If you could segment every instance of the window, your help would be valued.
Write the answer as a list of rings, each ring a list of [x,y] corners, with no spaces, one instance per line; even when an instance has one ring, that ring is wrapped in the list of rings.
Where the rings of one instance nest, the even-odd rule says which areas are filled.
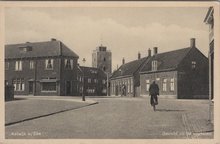
[[[8,70],[9,68],[9,62],[5,62],[5,70]]]
[[[104,71],[106,71],[106,67],[104,65],[103,70]]]
[[[97,79],[94,79],[94,83],[97,83]]]
[[[149,91],[150,84],[150,80],[146,80],[146,91]]]
[[[154,60],[152,62],[152,71],[156,71],[157,69],[157,62],[158,61]]]
[[[45,69],[48,70],[52,70],[53,68],[53,59],[46,59],[45,64]]]
[[[15,70],[18,71],[22,71],[22,61],[16,61],[15,66]]]
[[[34,61],[30,61],[30,69],[34,69]]]
[[[192,61],[192,69],[195,69],[196,67],[196,61]]]
[[[24,79],[22,78],[18,78],[13,80],[14,90],[17,91],[24,91],[24,85],[25,87],[24,83]]]
[[[131,78],[131,93],[133,93],[133,80]]]
[[[128,79],[128,88],[127,89],[129,94],[130,90],[130,83]]]
[[[91,78],[88,78],[88,83],[91,83]]]
[[[68,69],[73,69],[73,60],[71,59],[65,59],[65,68]]]
[[[106,58],[104,57],[103,61],[106,61]]]
[[[167,79],[163,79],[163,83],[162,87],[163,91],[167,91]]]
[[[104,78],[102,81],[102,84],[105,84],[106,82],[106,80]]]
[[[174,91],[174,78],[171,78],[170,83],[170,91]]]
[[[42,85],[42,91],[47,92],[55,92],[56,90],[56,82],[43,82]]]
[[[114,83],[112,81],[111,85],[112,89],[112,94],[114,94]]]

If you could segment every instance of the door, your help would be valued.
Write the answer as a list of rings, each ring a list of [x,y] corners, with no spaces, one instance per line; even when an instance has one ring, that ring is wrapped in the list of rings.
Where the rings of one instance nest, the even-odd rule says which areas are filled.
[[[66,81],[66,95],[70,95],[71,93],[71,81]]]
[[[118,86],[116,86],[115,89],[115,95],[118,96]]]
[[[29,84],[29,94],[33,94],[33,81],[30,81]]]

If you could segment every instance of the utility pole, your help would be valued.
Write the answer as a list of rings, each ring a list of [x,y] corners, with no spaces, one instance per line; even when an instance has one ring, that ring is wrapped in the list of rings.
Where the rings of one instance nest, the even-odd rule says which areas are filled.
[[[84,71],[82,70],[83,77],[82,81],[83,81],[82,94],[82,101],[85,101],[85,93],[84,95],[85,84],[84,86],[85,82],[84,83],[85,78]],[[82,61],[83,62],[83,66],[86,60],[84,57]]]

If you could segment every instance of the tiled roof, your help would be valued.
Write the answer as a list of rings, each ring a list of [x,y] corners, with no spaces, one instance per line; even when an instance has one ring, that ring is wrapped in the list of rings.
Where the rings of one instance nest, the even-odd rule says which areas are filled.
[[[141,67],[145,62],[146,61],[150,58],[149,57],[145,57],[143,58],[129,62],[122,65],[114,72],[113,73],[111,78],[121,77],[122,75],[122,77],[125,76],[132,76],[137,70],[141,68]]]
[[[41,42],[33,42],[35,43],[30,42],[21,44],[14,44],[6,45],[5,48],[5,58],[25,58],[40,57],[57,56],[63,55],[64,56],[79,57],[78,55],[71,50],[61,42],[57,40],[51,40],[53,41]],[[27,47],[32,49],[32,50],[25,52],[20,49],[26,47]]]
[[[166,70],[176,69],[179,64],[190,51],[190,50],[194,48],[189,47],[188,48],[184,48],[177,50],[167,52],[154,55],[155,56],[152,56],[148,63],[145,64],[141,70],[141,72],[148,72],[152,70],[152,61],[156,60],[158,64],[157,71],[161,71]]]

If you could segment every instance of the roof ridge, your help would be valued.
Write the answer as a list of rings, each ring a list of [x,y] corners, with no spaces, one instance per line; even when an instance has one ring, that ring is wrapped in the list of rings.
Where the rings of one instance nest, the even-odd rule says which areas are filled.
[[[26,41],[28,42],[19,43],[9,44],[5,44],[5,46],[17,45],[21,45],[32,44],[44,43],[53,42],[62,42],[59,40],[53,41],[49,40],[47,41],[42,41],[32,42]]]
[[[124,64],[124,65],[137,61],[147,58],[149,56],[144,57],[139,59],[138,59],[130,61]],[[121,64],[121,66],[122,66],[122,65]]]
[[[178,49],[165,52],[156,54],[156,55],[167,54],[165,53],[170,53],[182,50],[187,49],[191,49],[195,47],[185,47],[187,48],[182,48]]]

